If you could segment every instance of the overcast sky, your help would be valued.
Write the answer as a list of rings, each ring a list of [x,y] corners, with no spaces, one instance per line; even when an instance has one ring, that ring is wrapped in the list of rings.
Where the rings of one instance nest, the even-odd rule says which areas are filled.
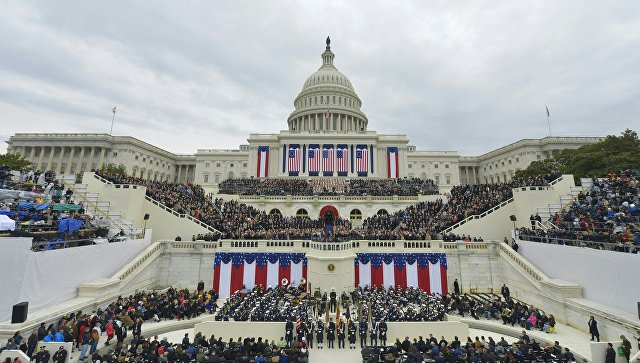
[[[348,76],[363,102],[362,109],[368,117],[370,131],[407,134],[412,144],[423,150],[456,150],[465,155],[477,155],[524,138],[539,138],[548,135],[545,105],[550,109],[553,135],[590,136],[618,134],[626,128],[640,129],[640,1],[386,1],[191,1],[0,1],[0,139],[19,132],[109,132],[113,106],[118,105],[113,135],[129,135],[176,153],[193,153],[199,148],[238,148],[251,133],[272,133],[284,129],[294,101],[307,77],[320,66],[326,36],[330,34],[337,68]],[[6,151],[6,143],[1,143],[0,154]]]

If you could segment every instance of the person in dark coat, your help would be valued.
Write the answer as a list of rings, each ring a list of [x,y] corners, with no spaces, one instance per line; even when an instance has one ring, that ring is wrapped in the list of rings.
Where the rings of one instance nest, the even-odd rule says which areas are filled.
[[[382,346],[386,346],[387,342],[387,329],[388,331],[387,323],[383,320],[382,319],[378,326],[379,336],[380,341],[381,339],[381,344]]]
[[[501,289],[501,293],[506,301],[508,301],[510,296],[510,290],[504,283]]]
[[[457,295],[461,294],[460,293],[460,289],[459,284],[457,279],[455,279],[453,284],[454,286],[454,293]]]
[[[355,323],[352,320],[349,324],[348,329],[348,337],[350,349],[356,349],[356,345],[355,347],[357,336]]]
[[[68,353],[64,348],[65,347],[61,346],[58,351],[55,352],[53,356],[53,363],[65,363]]]
[[[328,348],[334,348],[334,343],[336,330],[336,326],[334,322],[330,321],[328,324],[327,329],[327,334]]]
[[[358,331],[359,329],[360,343],[362,349],[366,346],[366,342],[368,329],[368,325],[366,321],[361,321],[359,322]]]
[[[605,363],[615,363],[616,353],[615,349],[613,347],[612,343],[608,343],[608,346],[606,352],[605,359]]]
[[[595,336],[598,342],[600,341],[599,336],[599,332],[597,324],[597,322],[594,317],[595,316],[590,316],[590,319],[588,323],[589,331],[591,335],[591,341],[593,341]]]
[[[344,349],[345,347],[345,337],[346,337],[343,324],[340,324],[340,325],[337,330],[338,332],[337,336],[338,338],[338,348],[340,349]]]
[[[324,324],[321,320],[319,320],[316,326],[316,340],[318,349],[322,349],[323,347]]]

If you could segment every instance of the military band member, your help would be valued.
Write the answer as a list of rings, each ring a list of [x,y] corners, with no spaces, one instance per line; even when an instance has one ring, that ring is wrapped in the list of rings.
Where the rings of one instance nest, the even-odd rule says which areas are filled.
[[[332,288],[332,290],[330,294],[330,312],[335,312],[337,308],[337,293],[335,292],[335,288]]]
[[[388,329],[387,324],[383,318],[379,324],[378,328],[379,332],[379,339],[381,340],[381,344],[382,346],[386,346],[387,338],[387,331]]]
[[[316,340],[318,348],[319,349],[323,349],[324,328],[324,323],[320,320],[318,320],[315,331],[316,333]]]
[[[378,328],[378,324],[375,320],[375,318],[372,318],[372,320],[369,324],[369,328],[370,344],[372,346],[377,346]]]
[[[327,334],[328,348],[334,348],[334,343],[336,331],[336,325],[333,321],[331,319],[327,326]]]
[[[313,348],[313,334],[314,330],[313,323],[312,321],[309,321],[306,325],[305,333],[306,337],[306,341],[308,342],[309,348]]]
[[[361,348],[364,348],[366,346],[366,342],[368,331],[368,326],[367,322],[363,320],[359,322],[359,326],[358,327],[359,331],[360,341]]]
[[[337,330],[338,332],[338,348],[340,349],[344,349],[345,347],[345,336],[344,325],[342,324],[340,324]]]
[[[348,337],[350,349],[356,349],[355,345],[356,343],[356,335],[357,337],[355,323],[352,321],[349,322],[348,331]]]

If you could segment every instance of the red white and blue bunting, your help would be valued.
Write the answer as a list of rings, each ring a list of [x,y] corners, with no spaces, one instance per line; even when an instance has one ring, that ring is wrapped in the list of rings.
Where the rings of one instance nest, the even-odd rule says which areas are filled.
[[[355,266],[355,285],[363,287],[367,286],[380,287],[398,287],[405,288],[411,286],[419,288],[430,293],[446,295],[448,291],[446,254],[442,253],[356,253]]]

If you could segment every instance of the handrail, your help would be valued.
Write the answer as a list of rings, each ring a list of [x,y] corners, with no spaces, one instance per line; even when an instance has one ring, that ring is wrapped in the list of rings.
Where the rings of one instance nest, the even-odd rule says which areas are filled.
[[[160,202],[152,198],[145,194],[145,199],[155,205],[179,218],[185,218],[197,224],[213,233],[217,234],[222,235],[223,233],[211,226],[185,213],[180,213]]]
[[[470,216],[445,229],[442,233],[450,233],[456,228],[474,219],[478,219],[483,217],[513,202],[514,198],[512,197],[504,201],[493,207],[479,214],[470,215]]]
[[[527,261],[520,255],[511,248],[504,243],[499,243],[500,252],[507,256],[513,262],[522,268],[534,281],[537,285],[538,288],[540,288],[539,283],[544,280],[550,279],[542,272],[534,266]]]
[[[620,245],[617,243],[611,243],[587,240],[567,239],[545,236],[518,235],[519,240],[541,243],[561,245],[577,247],[586,247],[598,250],[603,250],[615,252],[626,252],[631,253],[638,247],[633,244]],[[619,247],[624,249],[627,251],[618,251]]]
[[[74,192],[74,196],[77,195],[82,199],[84,203],[86,203],[92,207],[100,214],[108,220],[115,225],[121,230],[125,230],[125,227],[129,229],[129,236],[132,237],[135,235],[133,227],[124,226],[115,220],[101,209],[95,204],[87,198],[84,194],[79,192],[69,183],[63,179],[60,179],[63,184]],[[86,207],[84,211],[88,211]]]

